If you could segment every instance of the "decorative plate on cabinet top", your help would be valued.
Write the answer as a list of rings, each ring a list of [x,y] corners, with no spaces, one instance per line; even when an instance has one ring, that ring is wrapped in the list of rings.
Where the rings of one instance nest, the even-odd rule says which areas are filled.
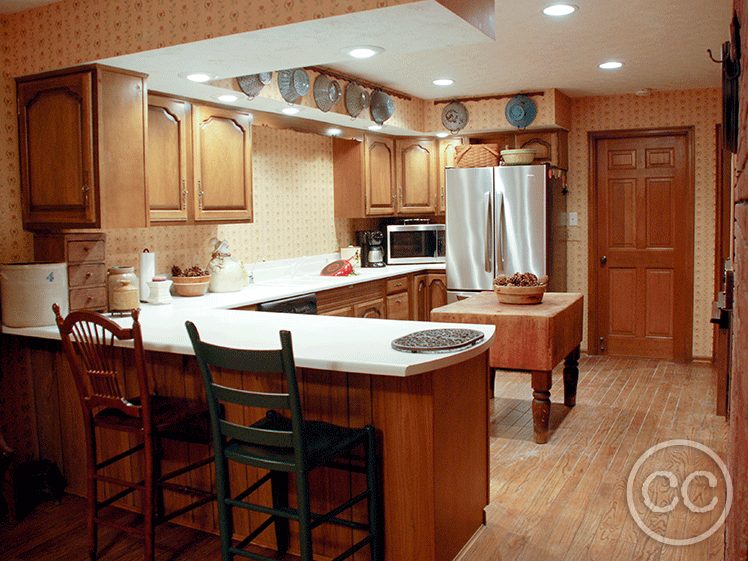
[[[454,101],[446,105],[442,113],[442,122],[445,127],[454,134],[465,127],[469,118],[469,114],[468,110],[464,104],[458,101]]]
[[[536,107],[533,101],[528,97],[519,93],[509,100],[506,107],[505,114],[508,122],[512,125],[522,129],[530,125],[533,121],[536,115]]]
[[[297,69],[281,70],[278,75],[278,83],[280,92],[282,96],[287,102],[292,103],[300,97],[302,97],[308,93],[310,87],[308,74],[304,69],[298,68]]]

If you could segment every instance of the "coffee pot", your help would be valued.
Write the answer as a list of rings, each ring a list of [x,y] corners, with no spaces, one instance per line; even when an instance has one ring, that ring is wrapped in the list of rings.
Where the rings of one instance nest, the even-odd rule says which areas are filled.
[[[367,261],[369,267],[381,267],[385,266],[385,260],[383,244],[384,236],[381,231],[369,231],[367,234],[368,242]]]

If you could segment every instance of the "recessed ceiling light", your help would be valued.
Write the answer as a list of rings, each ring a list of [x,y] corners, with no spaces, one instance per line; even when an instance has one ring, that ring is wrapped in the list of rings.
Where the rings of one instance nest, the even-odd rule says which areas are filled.
[[[283,113],[287,115],[293,115],[299,113],[300,109],[299,108],[295,106],[290,106],[292,107],[287,107],[283,109],[282,110]]]
[[[336,128],[332,128],[327,131],[330,136],[336,136],[342,133],[341,129]]]
[[[357,46],[347,47],[341,50],[346,54],[355,58],[368,58],[381,53],[385,51],[382,47],[366,45]]]
[[[368,129],[373,131],[382,129],[382,126],[380,125],[375,124],[373,125],[368,126]]]
[[[454,80],[446,78],[442,79],[437,79],[433,80],[432,84],[439,86],[448,86],[453,84]]]
[[[652,94],[652,89],[648,88],[643,88],[635,92],[635,95],[642,97],[648,96]]]
[[[543,11],[546,15],[555,17],[568,15],[576,11],[577,7],[575,5],[567,4],[555,4],[545,8]]]
[[[598,66],[602,69],[617,69],[622,67],[623,63],[616,61],[610,61],[601,64]]]
[[[188,73],[183,73],[179,74],[179,76],[195,82],[203,83],[214,79],[217,77],[216,75],[203,72],[192,72]]]
[[[439,138],[445,138],[449,136],[449,133],[447,132],[439,132],[435,135]]]
[[[229,103],[237,101],[238,97],[236,95],[230,94],[223,94],[218,96],[217,97],[218,100],[224,102]]]

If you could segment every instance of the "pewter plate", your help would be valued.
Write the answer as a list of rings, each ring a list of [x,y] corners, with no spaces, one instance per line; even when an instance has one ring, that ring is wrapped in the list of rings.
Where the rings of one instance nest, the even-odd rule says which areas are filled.
[[[442,329],[434,329],[415,332],[393,340],[391,344],[393,349],[404,352],[423,353],[443,353],[464,349],[477,343],[484,338],[484,333],[476,330],[460,328],[444,328]]]

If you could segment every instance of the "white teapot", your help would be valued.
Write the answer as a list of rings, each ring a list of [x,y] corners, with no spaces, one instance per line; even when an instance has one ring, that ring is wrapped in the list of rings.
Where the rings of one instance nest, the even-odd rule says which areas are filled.
[[[211,274],[209,289],[212,292],[233,292],[240,291],[244,285],[244,269],[241,263],[232,257],[226,240],[221,241],[214,238],[210,241],[214,244],[214,250],[212,254],[212,258],[207,268]]]

